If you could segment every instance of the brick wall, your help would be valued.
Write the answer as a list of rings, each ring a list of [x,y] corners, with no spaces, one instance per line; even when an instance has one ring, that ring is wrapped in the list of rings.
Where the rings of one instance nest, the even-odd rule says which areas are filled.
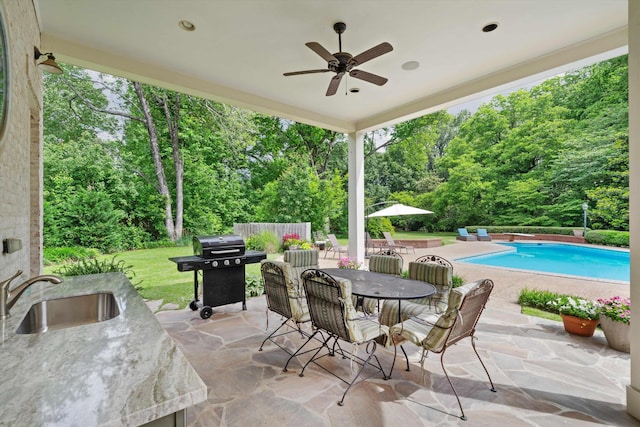
[[[41,272],[42,203],[41,113],[42,93],[41,74],[34,62],[33,53],[34,47],[40,44],[40,34],[31,0],[0,0],[8,42],[8,51],[10,63],[10,88],[8,122],[0,141],[0,240],[8,238],[19,238],[22,242],[22,249],[11,254],[0,254],[0,280],[5,279],[19,269],[24,271],[23,278]]]

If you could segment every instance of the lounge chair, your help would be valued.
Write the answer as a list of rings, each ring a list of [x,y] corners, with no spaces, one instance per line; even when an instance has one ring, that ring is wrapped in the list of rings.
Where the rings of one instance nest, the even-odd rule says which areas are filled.
[[[456,238],[457,240],[466,241],[477,241],[477,237],[473,235],[470,235],[466,229],[467,228],[458,228],[458,234],[459,234]]]
[[[487,233],[487,230],[483,228],[479,228],[478,230],[477,228],[477,240],[482,241],[492,241],[492,240],[491,236]]]
[[[383,232],[383,234],[386,240],[388,248],[391,250],[394,249],[404,249],[408,254],[408,250],[411,249],[415,254],[415,250],[413,246],[406,245],[396,244],[390,233],[391,232]]]
[[[369,232],[365,232],[365,247],[367,250],[370,249],[374,250],[379,249],[386,247],[382,242],[377,242],[372,239]]]
[[[335,234],[328,234],[327,236],[328,238],[330,243],[330,247],[327,247],[325,251],[325,257],[323,258],[326,258],[328,253],[331,252],[337,253],[339,258],[342,253],[347,254],[348,254],[348,249],[340,245]]]

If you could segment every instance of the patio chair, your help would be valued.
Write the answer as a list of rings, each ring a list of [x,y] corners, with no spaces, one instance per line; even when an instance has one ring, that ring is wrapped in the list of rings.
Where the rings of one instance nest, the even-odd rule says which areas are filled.
[[[301,278],[301,274],[306,270],[310,268],[319,268],[319,250],[312,249],[310,250],[285,250],[283,258],[284,262],[288,264],[292,273],[290,279],[294,284],[297,289],[301,292],[303,292]]]
[[[390,328],[390,332],[396,345],[402,345],[403,341],[407,340],[422,348],[422,353],[420,361],[424,382],[424,361],[429,351],[440,354],[440,362],[446,378],[456,397],[461,413],[460,419],[466,420],[460,399],[444,365],[444,355],[448,348],[465,338],[470,338],[472,347],[482,366],[489,380],[492,392],[497,392],[486,367],[477,351],[475,344],[475,335],[476,326],[493,288],[493,282],[487,278],[452,290],[449,297],[447,310],[440,316],[432,315],[413,317]]]
[[[458,235],[456,238],[457,240],[466,241],[476,241],[477,237],[473,235],[469,234],[466,228],[458,228]]]
[[[392,251],[380,251],[385,254],[376,254],[371,256],[369,260],[369,271],[401,277],[402,276],[403,258],[398,254]],[[361,303],[364,313],[370,314],[378,311],[378,305],[380,300],[369,298],[364,298]]]
[[[342,253],[348,254],[348,249],[340,245],[335,234],[328,234],[327,236],[329,240],[330,244],[330,246],[326,248],[325,253],[325,257],[323,258],[326,258],[328,253],[331,252],[337,253],[339,258]]]
[[[415,254],[415,249],[413,246],[396,244],[393,238],[390,233],[391,232],[383,232],[383,234],[387,243],[388,248],[391,249],[404,249],[408,254],[408,250],[411,249]]]
[[[384,379],[389,378],[383,369],[375,353],[377,346],[376,340],[379,339],[386,343],[388,339],[388,327],[368,318],[358,317],[352,304],[351,293],[351,281],[339,278],[335,278],[320,270],[309,270],[303,273],[302,279],[312,324],[315,331],[299,349],[300,350],[320,332],[325,331],[327,336],[322,345],[304,365],[299,375],[304,377],[304,372],[308,365],[313,362],[318,366],[348,385],[337,405],[342,406],[347,393],[361,375],[364,368],[368,365],[381,372]],[[350,359],[351,363],[355,362],[361,366],[353,378],[349,380],[342,378],[317,362],[324,356],[333,356],[337,353],[344,359]],[[339,340],[355,344],[351,353],[342,349]],[[365,344],[366,360],[357,356],[358,344]],[[322,349],[327,350],[321,354]]]
[[[303,338],[310,335],[305,333],[301,330],[301,324],[311,320],[304,295],[300,285],[299,274],[293,272],[290,264],[283,262],[267,260],[261,260],[261,272],[264,283],[264,288],[267,304],[267,309],[281,315],[284,319],[280,326],[267,336],[260,346],[259,351],[262,351],[264,345],[267,341],[271,341],[291,356],[292,352],[274,339],[292,332],[299,332]],[[287,325],[293,329],[283,332],[279,331]],[[268,327],[268,312],[267,314],[267,329]]]
[[[487,230],[483,228],[479,228],[478,230],[477,228],[477,240],[480,241],[492,241],[492,240],[491,236],[487,233]]]
[[[369,232],[365,232],[365,248],[366,250],[370,249],[374,250],[382,248],[386,247],[385,246],[382,242],[377,242],[372,239]]]
[[[436,255],[427,255],[419,258],[414,262],[409,262],[408,275],[409,279],[422,281],[436,286],[436,293],[429,297],[404,301],[400,304],[396,300],[384,301],[379,318],[380,323],[391,326],[398,322],[398,317],[403,321],[409,318],[409,317],[427,313],[438,314],[446,310],[448,298],[453,285],[453,267],[450,262],[443,258]]]

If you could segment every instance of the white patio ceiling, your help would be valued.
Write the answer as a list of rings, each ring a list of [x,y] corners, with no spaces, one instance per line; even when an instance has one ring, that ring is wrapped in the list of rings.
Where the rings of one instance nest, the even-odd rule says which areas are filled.
[[[34,0],[42,33],[42,51],[52,51],[60,61],[164,87],[343,132],[366,131],[428,113],[487,93],[541,73],[551,75],[579,63],[626,53],[627,37],[627,0],[333,0]],[[338,21],[346,22],[347,29],[343,36],[343,50],[355,55],[384,41],[391,43],[394,50],[358,68],[389,78],[382,88],[354,78],[344,79],[336,95],[326,98],[325,93],[332,73],[283,77],[284,72],[327,67],[325,62],[304,44],[315,40],[332,53],[338,51],[338,37],[331,27]],[[193,32],[183,31],[177,23],[182,20],[192,21],[196,28]],[[418,61],[420,68],[406,72],[400,66],[409,61]],[[496,32],[482,33],[482,26],[494,22],[500,24]],[[360,89],[360,93],[344,95],[347,87]]]

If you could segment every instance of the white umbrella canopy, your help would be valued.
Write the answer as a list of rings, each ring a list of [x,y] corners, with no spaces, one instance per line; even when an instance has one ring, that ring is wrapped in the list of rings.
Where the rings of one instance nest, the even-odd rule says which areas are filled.
[[[380,210],[368,215],[368,218],[375,217],[400,216],[405,215],[414,215],[429,214],[433,214],[433,212],[401,204],[395,204]]]

